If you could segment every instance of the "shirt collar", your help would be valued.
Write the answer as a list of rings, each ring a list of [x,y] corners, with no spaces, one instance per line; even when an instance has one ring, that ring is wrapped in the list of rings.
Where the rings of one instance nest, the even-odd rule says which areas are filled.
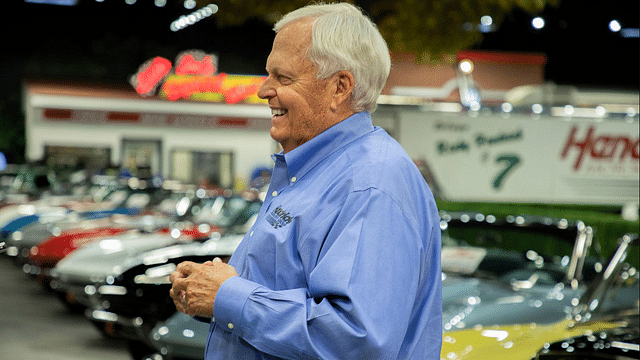
[[[374,130],[369,112],[360,112],[352,115],[344,120],[329,128],[315,137],[289,152],[285,154],[282,152],[274,155],[274,160],[278,157],[282,156],[287,163],[288,174],[300,178],[322,160],[335,151],[343,147],[352,141]]]

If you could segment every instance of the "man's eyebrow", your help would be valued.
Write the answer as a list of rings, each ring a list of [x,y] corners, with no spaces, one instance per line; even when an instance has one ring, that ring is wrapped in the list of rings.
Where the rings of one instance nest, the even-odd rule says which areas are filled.
[[[264,69],[266,70],[268,74],[279,75],[291,76],[291,73],[284,70],[280,67],[275,66],[271,67],[268,66]]]

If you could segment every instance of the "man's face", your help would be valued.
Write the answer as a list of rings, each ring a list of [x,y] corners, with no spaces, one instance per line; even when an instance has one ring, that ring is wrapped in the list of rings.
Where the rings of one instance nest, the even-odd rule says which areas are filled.
[[[320,81],[316,80],[314,64],[307,58],[306,52],[311,40],[311,22],[303,20],[289,24],[279,31],[275,38],[271,52],[267,60],[266,69],[268,73],[268,77],[259,90],[257,96],[268,100],[272,113],[272,125],[270,132],[272,138],[281,144],[285,153],[294,149],[322,132],[334,124],[329,108],[332,100],[330,89],[330,79]]]

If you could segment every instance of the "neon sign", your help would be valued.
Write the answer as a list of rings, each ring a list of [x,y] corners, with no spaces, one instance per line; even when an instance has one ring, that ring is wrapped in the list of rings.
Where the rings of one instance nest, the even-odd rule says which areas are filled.
[[[164,58],[158,57],[142,65],[140,71],[132,78],[131,82],[138,93],[143,96],[150,96],[155,90],[157,86],[171,70],[172,65],[170,61]]]
[[[201,60],[197,60],[191,53],[187,53],[178,58],[178,64],[175,69],[176,75],[193,75],[212,76],[216,72],[216,68],[213,62],[213,59],[211,55],[203,55]]]
[[[142,65],[137,73],[131,77],[130,82],[138,94],[144,97],[154,96],[157,92],[160,97],[173,101],[184,99],[201,101],[222,102],[233,104],[241,102],[254,103],[265,102],[258,98],[256,93],[265,78],[261,77],[242,75],[231,75],[223,73],[217,73],[217,57],[200,51],[189,51],[180,54],[177,58],[175,68],[170,60],[160,57],[156,57]]]

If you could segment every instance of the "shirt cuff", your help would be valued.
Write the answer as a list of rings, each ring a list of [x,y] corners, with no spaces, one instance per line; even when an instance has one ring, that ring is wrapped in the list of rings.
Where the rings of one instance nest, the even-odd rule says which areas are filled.
[[[217,323],[219,328],[229,332],[233,332],[241,336],[240,332],[244,323],[242,314],[245,304],[251,293],[261,285],[239,277],[240,276],[234,276],[223,282],[216,295],[213,310],[213,320]]]

